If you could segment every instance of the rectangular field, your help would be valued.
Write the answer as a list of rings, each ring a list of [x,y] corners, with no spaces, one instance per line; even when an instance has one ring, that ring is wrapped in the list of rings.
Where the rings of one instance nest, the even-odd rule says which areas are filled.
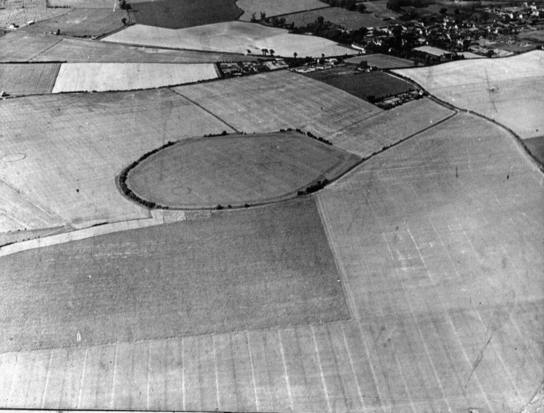
[[[320,71],[310,72],[305,75],[314,79],[321,81],[338,88],[363,99],[371,101],[395,95],[413,90],[414,86],[404,80],[380,71],[365,73],[355,71],[352,66],[342,66],[336,68]]]
[[[414,62],[410,60],[401,58],[395,56],[376,53],[378,54],[371,54],[353,57],[345,60],[346,63],[355,64],[359,65],[362,61],[366,61],[370,65],[376,67],[380,69],[389,69],[402,68],[414,66]]]
[[[381,112],[379,108],[338,89],[293,72],[282,71],[256,75],[240,79],[230,79],[215,83],[203,84],[177,87],[175,90],[218,116],[235,129],[245,132],[273,132],[283,128],[300,128],[311,132],[320,137],[329,138],[350,126]]]
[[[329,21],[342,27],[348,30],[356,30],[362,27],[377,27],[384,25],[383,19],[377,17],[370,13],[360,13],[356,11],[350,11],[344,8],[336,7],[332,7],[328,8],[304,12],[299,12],[283,16],[282,17],[286,19],[286,23],[293,23],[297,27],[304,27],[311,23],[314,23],[319,17],[323,17],[325,21]]]
[[[53,64],[46,63],[42,64],[38,63],[34,64],[0,64],[0,90],[12,95],[21,95],[51,93],[60,68],[60,64],[52,63]]]
[[[73,95],[67,94],[11,99],[0,102],[0,122],[4,127],[0,142],[2,152],[13,157],[18,153],[17,162],[6,162],[0,172],[0,178],[16,190],[24,193],[28,202],[41,206],[65,223],[83,227],[98,222],[125,220],[147,217],[149,212],[123,197],[116,187],[115,178],[123,168],[144,154],[168,141],[231,130],[228,126],[180,96],[168,90],[161,89],[141,92],[86,94]]]
[[[207,80],[215,79],[219,76],[214,64],[186,64],[164,63],[66,63],[61,66],[53,89],[53,93],[80,91],[112,91],[153,88],[190,83]]]
[[[329,7],[327,4],[318,0],[237,0],[237,6],[244,10],[244,13],[239,20],[250,21],[253,14],[255,14],[256,18],[260,18],[260,13],[264,12],[267,16],[271,16],[287,14],[302,11],[320,8],[325,8]]]
[[[330,321],[349,317],[341,285],[338,281],[334,261],[313,200],[305,199],[269,207],[217,213],[209,219],[127,231],[19,253],[0,259],[0,281],[2,298],[0,302],[0,351],[103,344],[116,342],[186,336]]]

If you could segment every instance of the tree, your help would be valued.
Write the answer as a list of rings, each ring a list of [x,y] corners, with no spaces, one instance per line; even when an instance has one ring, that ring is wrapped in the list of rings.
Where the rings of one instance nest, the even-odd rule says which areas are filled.
[[[251,22],[255,22],[257,21],[256,14],[254,11],[251,16],[250,22],[251,20]]]
[[[266,13],[262,11],[260,13],[260,19],[261,21],[265,21],[266,19]]]
[[[293,53],[294,59],[297,59],[298,55],[298,53],[296,52]]]
[[[262,52],[264,56],[268,55],[268,49],[264,48],[263,47]]]
[[[271,50],[270,48],[269,53],[271,56],[274,56],[275,52],[272,48]]]

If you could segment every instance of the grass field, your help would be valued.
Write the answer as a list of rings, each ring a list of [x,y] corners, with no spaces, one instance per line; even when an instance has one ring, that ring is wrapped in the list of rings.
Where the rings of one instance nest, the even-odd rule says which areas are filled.
[[[5,62],[26,61],[39,54],[44,50],[53,46],[62,40],[56,36],[34,35],[19,30],[17,31],[8,33],[5,35],[0,37],[0,61]]]
[[[422,98],[407,103],[348,126],[328,138],[338,147],[364,157],[397,143],[406,138],[434,125],[452,115],[452,111],[426,98]]]
[[[30,26],[25,27],[21,30],[31,33],[54,33],[58,28],[63,35],[78,37],[95,37],[107,34],[117,30],[123,27],[121,19],[127,17],[127,12],[119,9],[113,12],[111,8],[106,9],[100,8],[92,8],[88,9],[74,9],[62,14],[43,21]]]
[[[540,92],[544,86],[544,52],[536,51],[521,55],[502,59],[479,59],[475,61],[462,61],[424,68],[399,70],[398,73],[410,77],[436,96],[459,107],[472,110],[489,117],[507,126],[524,138],[541,136],[544,129],[544,100]]]
[[[345,91],[359,98],[372,101],[374,99],[378,99],[403,93],[414,89],[413,85],[404,80],[386,73],[378,71],[366,73],[357,71],[351,66],[342,66],[331,69],[306,73],[305,75],[313,79],[321,81]]]
[[[257,75],[240,79],[230,79],[214,83],[183,86],[174,89],[179,93],[187,97],[218,116],[237,130],[247,132],[273,132],[285,128],[299,128],[311,132],[320,137],[329,138],[337,133],[382,111],[377,107],[329,85],[289,71],[283,71]]]
[[[524,142],[527,147],[533,156],[538,159],[541,164],[544,165],[544,137],[535,137],[537,138],[526,139]]]
[[[328,8],[304,12],[300,12],[284,16],[287,23],[292,23],[297,27],[304,27],[311,23],[314,23],[320,15],[326,20],[341,26],[348,30],[356,30],[362,27],[377,27],[384,25],[383,19],[377,17],[370,13],[360,13],[356,11],[350,11],[346,9],[338,7],[332,7]]]
[[[51,92],[55,83],[56,78],[60,68],[60,64],[43,64],[37,63],[35,64],[0,64],[0,90],[12,95],[42,94]]]
[[[263,12],[268,16],[281,15],[286,14],[319,8],[324,8],[329,6],[327,4],[318,0],[237,0],[237,6],[244,10],[244,14],[240,18],[240,20],[250,21],[253,13],[255,14],[256,18],[260,18],[260,13]]]
[[[79,226],[91,225],[96,222],[113,221],[148,217],[148,212],[123,197],[116,188],[115,177],[124,167],[147,152],[169,141],[230,130],[228,126],[180,96],[168,90],[161,89],[142,92],[86,94],[73,95],[67,94],[11,99],[0,102],[0,122],[3,126],[0,144],[1,151],[18,162],[4,162],[0,172],[0,179],[24,196],[31,205],[38,205],[61,222]],[[13,208],[17,210],[18,201],[14,201]],[[44,227],[56,226],[49,222]]]
[[[143,160],[128,172],[126,184],[130,190],[140,198],[162,206],[177,208],[213,208],[220,205],[242,206],[277,201],[297,196],[297,192],[324,178],[332,181],[357,163],[358,157],[335,149],[330,146],[295,132],[279,132],[270,134],[244,135],[233,135],[187,140],[165,148]]]
[[[218,51],[243,54],[249,51],[253,54],[262,55],[262,49],[273,49],[276,55],[287,56],[291,57],[295,51],[300,56],[321,56],[322,53],[328,56],[354,54],[353,50],[323,38],[313,36],[289,34],[287,30],[263,26],[258,24],[242,22],[226,22],[176,30],[140,25],[134,25],[102,39],[109,42],[164,47],[210,51]]]
[[[535,31],[521,32],[518,36],[520,39],[537,41],[538,42],[544,42],[544,30],[533,30]]]
[[[14,350],[74,346],[79,331],[83,345],[214,333],[344,319],[349,316],[331,253],[313,199],[276,206],[240,211],[236,214],[227,212],[214,214],[209,220],[180,223],[110,234],[80,241],[23,252],[0,260],[2,293],[0,342],[2,352]],[[36,276],[40,277],[40,287],[33,282]],[[205,248],[195,247],[204,242]],[[192,251],[184,255],[179,251]]]
[[[244,12],[236,6],[236,0],[207,0],[206,2],[191,0],[163,0],[161,1],[152,1],[142,2],[133,6],[134,16],[137,23],[145,25],[171,28],[176,29],[209,24],[227,21],[235,20]]]
[[[345,60],[346,63],[355,64],[359,65],[362,61],[366,61],[369,65],[374,66],[380,69],[389,69],[402,68],[414,66],[414,62],[410,60],[401,58],[395,56],[382,54],[376,53],[378,54],[372,54],[353,57]]]
[[[53,93],[80,91],[99,91],[126,90],[151,88],[216,79],[218,75],[215,65],[209,64],[141,63],[67,63],[62,65],[53,89]]]

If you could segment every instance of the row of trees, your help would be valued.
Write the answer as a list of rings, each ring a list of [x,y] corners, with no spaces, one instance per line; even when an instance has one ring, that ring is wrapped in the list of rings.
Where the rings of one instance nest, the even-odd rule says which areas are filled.
[[[356,0],[321,0],[333,7],[339,7],[344,8],[351,11],[358,11],[362,13],[366,11],[366,6],[360,2],[358,5]]]

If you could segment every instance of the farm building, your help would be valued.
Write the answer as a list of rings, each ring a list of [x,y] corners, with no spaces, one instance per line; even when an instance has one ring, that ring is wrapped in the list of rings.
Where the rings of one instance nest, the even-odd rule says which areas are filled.
[[[413,49],[416,60],[418,60],[426,64],[435,64],[453,60],[455,53],[450,52],[442,49],[431,46],[421,46]]]

